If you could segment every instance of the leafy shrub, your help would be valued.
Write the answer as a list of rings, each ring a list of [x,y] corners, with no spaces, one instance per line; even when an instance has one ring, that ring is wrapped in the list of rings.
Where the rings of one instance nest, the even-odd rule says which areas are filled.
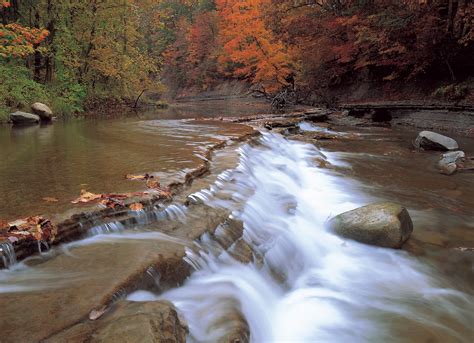
[[[468,85],[464,84],[451,84],[449,85],[440,87],[435,90],[433,94],[434,97],[440,99],[448,101],[458,101],[464,99],[468,95],[470,90]]]
[[[55,115],[67,117],[75,113],[82,112],[86,95],[86,90],[82,85],[70,81],[66,78],[58,79],[55,83],[45,85],[34,81],[30,70],[24,66],[13,63],[0,63],[0,74],[2,78],[0,85],[0,122],[8,120],[9,113],[18,109],[22,110],[29,111],[32,103],[37,102],[42,102],[50,105]]]

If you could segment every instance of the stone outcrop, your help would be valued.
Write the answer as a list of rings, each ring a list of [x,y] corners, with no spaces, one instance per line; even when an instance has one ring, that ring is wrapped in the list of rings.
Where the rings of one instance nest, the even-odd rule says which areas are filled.
[[[400,248],[403,244],[410,236],[413,230],[413,224],[408,212],[405,208],[398,204],[387,202],[381,202],[367,205],[338,215],[331,219],[328,224],[329,230],[342,237],[354,240],[363,243],[382,247],[393,248]]]

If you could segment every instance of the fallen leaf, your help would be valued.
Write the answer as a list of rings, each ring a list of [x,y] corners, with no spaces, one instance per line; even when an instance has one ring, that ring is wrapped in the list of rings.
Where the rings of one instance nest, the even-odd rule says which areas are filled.
[[[170,199],[172,198],[172,194],[170,190],[168,189],[159,189],[159,196],[163,198]]]
[[[147,174],[142,175],[138,175],[128,174],[124,177],[129,180],[147,180],[155,177],[146,173]]]
[[[9,229],[15,228],[19,228],[24,226],[28,224],[27,220],[25,219],[18,219],[14,221],[8,223],[8,226],[11,228]]]
[[[133,211],[140,211],[144,209],[143,204],[139,203],[134,203],[130,205],[129,204],[129,208]]]
[[[82,203],[86,203],[102,198],[102,195],[89,192],[83,189],[82,188],[80,197],[72,201],[73,204]]]
[[[43,230],[41,229],[41,225],[37,225],[35,229],[31,231],[31,232],[33,236],[37,241],[41,241],[44,240],[43,237]]]
[[[107,197],[107,198],[102,199],[98,202],[103,205],[104,205],[109,208],[115,209],[117,207],[125,207],[125,204],[117,199],[115,199],[111,197]]]
[[[147,180],[146,185],[148,188],[153,189],[159,189],[160,187],[160,182],[157,180]]]
[[[89,319],[94,321],[98,319],[107,311],[107,307],[104,305],[99,309],[95,310],[97,309],[92,310],[89,315]]]
[[[43,201],[50,202],[58,202],[58,199],[57,199],[53,197],[46,197],[42,198]]]

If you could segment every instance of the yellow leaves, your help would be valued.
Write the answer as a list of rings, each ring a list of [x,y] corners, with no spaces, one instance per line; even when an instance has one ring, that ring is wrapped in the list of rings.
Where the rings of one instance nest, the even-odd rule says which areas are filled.
[[[80,197],[70,202],[74,204],[83,203],[87,203],[96,200],[100,199],[102,196],[101,194],[97,194],[89,192],[83,189],[81,191]]]

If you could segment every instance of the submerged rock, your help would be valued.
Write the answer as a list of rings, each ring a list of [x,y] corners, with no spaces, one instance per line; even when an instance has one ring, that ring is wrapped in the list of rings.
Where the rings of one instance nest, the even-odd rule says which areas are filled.
[[[428,131],[423,131],[418,134],[418,136],[415,141],[415,146],[417,149],[434,150],[455,150],[459,148],[458,144],[455,140],[451,138],[434,132]]]
[[[128,302],[121,304],[110,319],[106,321],[95,330],[91,337],[90,342],[174,342],[178,343],[186,341],[187,329],[180,321],[177,313],[174,307],[171,303],[164,301],[152,301],[150,302]]]
[[[40,119],[41,118],[37,115],[29,113],[18,111],[17,112],[11,113],[10,116],[10,120],[13,124],[18,125],[22,125],[35,124],[39,123]]]
[[[410,236],[413,230],[413,225],[407,209],[398,204],[389,202],[382,202],[367,205],[338,215],[333,218],[329,221],[329,229],[337,235],[363,243],[382,247],[393,248],[400,248],[403,244]]]
[[[51,109],[46,105],[42,103],[36,102],[31,107],[32,112],[40,117],[41,121],[51,121],[53,116],[53,113]]]

